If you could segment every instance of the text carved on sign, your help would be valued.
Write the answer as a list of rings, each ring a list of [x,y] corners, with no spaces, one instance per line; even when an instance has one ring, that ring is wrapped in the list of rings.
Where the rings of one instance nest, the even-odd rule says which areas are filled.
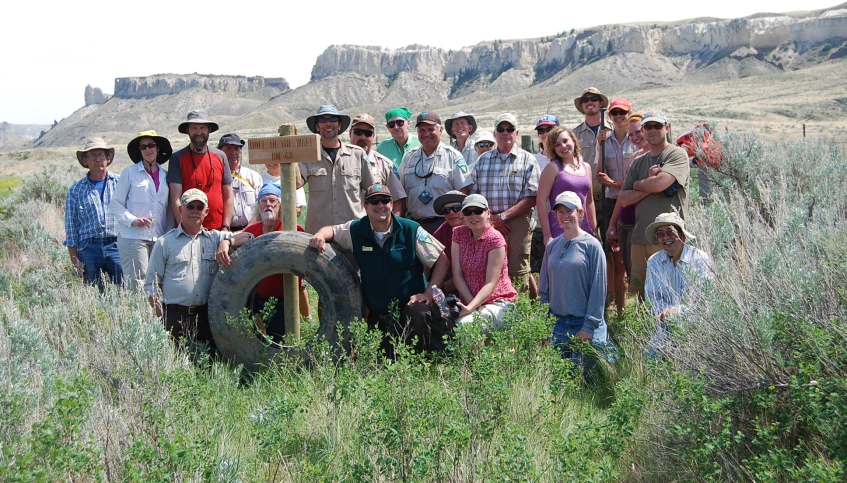
[[[314,162],[320,160],[320,150],[319,137],[315,134],[307,134],[309,135],[281,136],[261,138],[252,138],[247,140],[249,164],[267,164],[305,162]]]

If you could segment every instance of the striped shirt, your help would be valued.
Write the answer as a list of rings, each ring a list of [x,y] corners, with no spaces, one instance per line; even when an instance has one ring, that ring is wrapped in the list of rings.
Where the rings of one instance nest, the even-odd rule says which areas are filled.
[[[107,214],[107,209],[117,185],[120,176],[109,171],[105,180],[105,188],[102,200],[99,190],[92,184],[87,175],[79,181],[72,185],[68,192],[65,203],[65,223],[66,239],[63,244],[67,247],[78,247],[84,241],[117,236],[116,223],[114,216]]]
[[[510,152],[504,155],[497,149],[492,150],[480,156],[474,168],[473,176],[475,183],[470,192],[481,194],[486,198],[492,213],[500,213],[510,208],[526,197],[537,195],[539,180],[539,171],[537,162],[534,155],[514,145]]]
[[[645,287],[645,297],[652,305],[652,311],[654,315],[659,315],[664,309],[673,308],[679,313],[684,312],[689,306],[694,304],[701,293],[705,284],[713,279],[711,260],[706,253],[685,243],[680,258],[675,266],[666,251],[662,250],[656,253],[648,259]]]

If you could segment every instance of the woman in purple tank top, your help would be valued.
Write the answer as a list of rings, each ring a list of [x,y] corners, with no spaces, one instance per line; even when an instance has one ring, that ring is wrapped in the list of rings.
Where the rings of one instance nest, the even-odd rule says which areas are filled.
[[[565,191],[571,191],[576,193],[580,198],[584,207],[586,215],[580,222],[580,228],[591,235],[595,234],[597,224],[592,187],[592,174],[591,167],[581,159],[581,152],[579,144],[573,132],[563,127],[557,127],[548,133],[546,150],[551,162],[541,171],[537,200],[538,218],[542,228],[545,246],[554,238],[562,234],[563,230],[557,221],[556,214],[548,208],[555,203],[556,196]]]

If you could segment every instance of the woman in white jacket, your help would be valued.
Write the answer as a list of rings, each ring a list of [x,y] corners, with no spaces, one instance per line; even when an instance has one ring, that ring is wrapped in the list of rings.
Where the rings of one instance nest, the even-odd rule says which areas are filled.
[[[173,219],[168,208],[168,194],[167,171],[158,166],[168,161],[172,151],[169,141],[152,130],[139,133],[127,146],[127,153],[135,165],[125,168],[122,172],[114,194],[108,208],[109,214],[115,217],[118,227],[117,243],[126,285],[132,290],[137,290],[142,287],[146,276],[149,255],[156,240],[173,227]]]

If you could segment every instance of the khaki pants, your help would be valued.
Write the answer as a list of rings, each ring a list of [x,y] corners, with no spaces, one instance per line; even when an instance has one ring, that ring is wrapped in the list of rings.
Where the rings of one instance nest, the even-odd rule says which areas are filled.
[[[147,272],[149,256],[152,250],[154,242],[149,240],[129,239],[118,236],[117,241],[117,246],[120,256],[123,273],[123,281],[132,292],[144,287]]]
[[[647,260],[654,254],[661,250],[661,247],[648,244],[641,244],[631,243],[631,261],[630,284],[630,291],[636,292],[642,301],[644,297],[644,284],[646,276],[647,264]]]
[[[508,268],[508,273],[510,277],[516,277],[523,276],[530,273],[530,253],[532,237],[532,233],[530,229],[530,213],[527,213],[517,218],[506,221],[511,230],[509,235],[506,239],[507,246]]]

